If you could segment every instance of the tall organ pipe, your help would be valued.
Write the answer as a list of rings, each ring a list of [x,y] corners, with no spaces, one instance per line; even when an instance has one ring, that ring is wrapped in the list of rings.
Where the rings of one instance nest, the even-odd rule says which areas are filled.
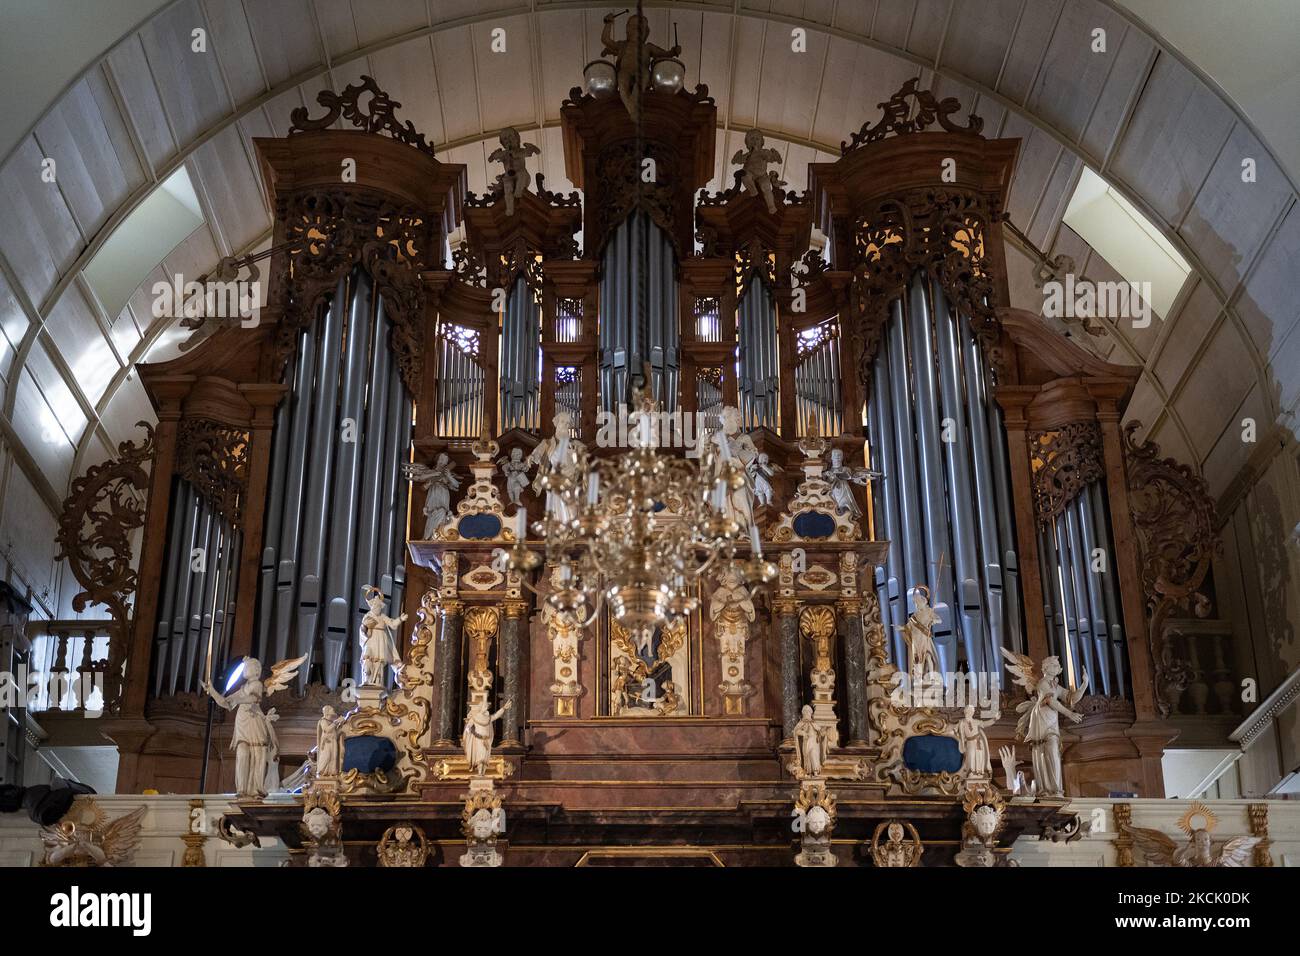
[[[160,612],[155,633],[154,672],[154,695],[160,695],[167,670],[167,660],[176,596],[181,579],[175,566],[188,514],[187,494],[188,484],[178,477],[172,477],[170,498],[171,506],[168,546],[163,567],[163,598],[160,604]]]
[[[266,655],[274,619],[276,590],[275,585],[278,546],[284,514],[285,483],[289,461],[288,449],[290,438],[291,409],[300,386],[298,380],[302,364],[300,356],[295,359],[294,376],[289,393],[282,398],[276,410],[271,455],[271,472],[267,504],[267,516],[264,526],[260,589],[257,619],[257,641],[255,653]]]
[[[1110,695],[1112,686],[1109,647],[1108,618],[1102,594],[1102,582],[1099,578],[1099,573],[1093,570],[1093,559],[1097,546],[1086,489],[1071,503],[1079,530],[1085,563],[1082,568],[1091,609],[1091,625],[1090,634],[1093,644],[1093,654],[1096,670],[1089,675],[1105,695]]]
[[[1110,642],[1115,678],[1115,693],[1120,696],[1127,696],[1127,663],[1126,644],[1114,569],[1113,538],[1109,529],[1107,502],[1100,482],[1091,482],[1087,490],[1088,498],[1087,510],[1093,523],[1095,539],[1105,548],[1105,562],[1100,573],[1102,596],[1109,628],[1108,638]]]
[[[942,437],[950,493],[953,547],[953,564],[957,580],[957,601],[961,614],[963,644],[970,669],[983,672],[987,670],[987,657],[996,652],[985,644],[983,608],[977,554],[977,533],[975,525],[965,409],[962,402],[960,357],[958,351],[955,321],[941,287],[932,280],[931,291],[934,307],[940,392],[944,419]]]
[[[1095,678],[1096,672],[1093,656],[1092,636],[1093,632],[1093,612],[1086,580],[1088,573],[1089,554],[1084,550],[1078,522],[1076,499],[1068,504],[1062,516],[1064,529],[1068,539],[1071,557],[1070,574],[1075,596],[1077,641],[1082,658],[1076,659],[1076,673],[1081,668]]]
[[[903,561],[901,567],[905,569],[904,596],[909,596],[911,588],[927,579],[923,548],[919,473],[916,460],[911,394],[908,385],[908,360],[905,338],[903,303],[900,298],[890,303],[891,317],[887,330],[889,361],[891,371],[890,390],[891,405],[896,419],[894,432],[896,476],[893,480],[898,494],[900,522],[903,544]],[[904,612],[911,613],[911,601],[904,600]]]
[[[187,483],[187,504],[184,514],[185,528],[181,547],[175,557],[173,568],[179,579],[173,618],[168,663],[168,693],[173,695],[176,691],[182,652],[189,627],[189,616],[195,579],[190,570],[191,557],[203,530],[202,521],[202,504],[198,501],[192,486]]]
[[[350,633],[351,583],[355,550],[361,462],[360,436],[364,413],[365,378],[373,318],[372,282],[366,272],[358,270],[349,308],[339,409],[339,440],[330,499],[329,549],[323,598],[325,613],[324,646],[324,673],[326,686],[334,689]]]
[[[913,277],[909,291],[908,330],[911,334],[913,373],[921,484],[924,505],[922,517],[925,536],[928,579],[934,597],[933,604],[940,618],[934,629],[934,638],[943,671],[955,669],[954,625],[951,580],[944,562],[951,563],[951,556],[941,458],[939,451],[940,427],[935,385],[935,364],[930,331],[930,319],[924,274],[920,272]]]
[[[298,552],[302,523],[303,495],[308,463],[307,458],[312,409],[311,397],[316,386],[316,354],[315,341],[319,331],[319,320],[300,339],[300,370],[294,395],[277,568],[276,589],[275,626],[272,630],[270,660],[277,661],[288,657],[288,640],[295,612],[298,576]]]
[[[889,543],[889,556],[885,567],[877,570],[880,578],[882,625],[890,639],[894,661],[900,668],[907,659],[905,643],[900,632],[894,629],[893,624],[903,625],[907,618],[907,609],[903,601],[906,589],[898,580],[903,568],[902,533],[899,520],[896,487],[896,457],[892,439],[894,431],[893,410],[888,398],[890,390],[890,368],[883,348],[876,356],[872,378],[872,399],[869,405],[873,466],[882,472],[884,478],[873,482],[878,519],[884,525],[885,535]]]
[[[381,299],[377,298],[374,318],[365,429],[362,446],[364,462],[361,472],[358,539],[352,583],[348,596],[353,611],[350,630],[353,635],[359,633],[361,620],[368,609],[362,594],[362,588],[371,584],[377,585],[377,538],[375,531],[379,524],[382,502],[386,420],[386,398],[389,388],[389,380],[395,373],[386,345],[388,340],[388,322]],[[361,679],[359,660],[354,668],[353,677]]]
[[[339,438],[335,412],[336,408],[343,328],[355,282],[355,273],[340,280],[321,327],[318,383],[312,397],[312,426],[310,459],[305,498],[299,577],[298,616],[294,656],[308,655],[308,661],[299,671],[298,686],[304,688],[315,653],[314,639],[321,610],[323,558],[328,520],[327,495],[330,486],[335,447]]]

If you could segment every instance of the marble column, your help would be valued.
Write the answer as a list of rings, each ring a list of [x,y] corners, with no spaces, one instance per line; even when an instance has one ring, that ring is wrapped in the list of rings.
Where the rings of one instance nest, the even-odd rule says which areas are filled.
[[[799,625],[796,604],[792,602],[776,602],[775,611],[779,623],[781,658],[781,708],[784,742],[793,741],[795,724],[799,721],[800,709]]]
[[[438,702],[435,746],[449,746],[455,743],[458,716],[456,712],[457,692],[460,682],[460,664],[463,623],[463,605],[458,601],[447,601],[442,606],[442,621],[438,635],[435,653],[435,676],[438,693]]]
[[[846,702],[849,746],[865,746],[867,742],[867,665],[862,626],[861,605],[860,600],[845,600],[837,603],[839,637],[843,648],[845,667],[844,694]]]
[[[526,606],[523,602],[509,602],[504,605],[505,617],[501,624],[498,652],[499,658],[498,666],[502,681],[502,703],[507,700],[511,702],[511,707],[503,714],[501,732],[501,746],[520,745],[522,739],[521,728],[528,704],[520,692],[520,632],[525,620]]]

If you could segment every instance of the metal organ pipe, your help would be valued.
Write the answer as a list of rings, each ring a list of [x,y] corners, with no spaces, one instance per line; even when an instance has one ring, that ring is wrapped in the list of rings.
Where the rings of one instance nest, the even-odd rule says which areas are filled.
[[[935,627],[934,639],[943,670],[954,670],[956,662],[951,578],[948,572],[952,553],[949,537],[941,457],[939,450],[941,425],[938,409],[934,376],[935,363],[931,337],[929,306],[924,274],[914,274],[909,290],[908,328],[911,338],[913,378],[920,470],[928,579],[933,596],[933,605],[941,618]]]
[[[872,482],[876,511],[884,527],[889,546],[888,559],[884,567],[877,569],[879,598],[885,634],[889,635],[893,661],[901,667],[907,659],[905,642],[893,625],[903,625],[907,618],[907,608],[902,601],[906,588],[900,585],[899,575],[905,567],[902,548],[903,535],[899,517],[896,484],[892,477],[898,473],[895,466],[897,459],[893,442],[894,429],[893,410],[890,400],[890,369],[886,350],[880,349],[875,359],[872,378],[872,396],[868,408],[873,465],[885,475],[883,479]]]
[[[351,584],[360,484],[362,426],[365,394],[365,379],[374,309],[372,284],[368,275],[360,270],[355,274],[348,316],[340,398],[337,457],[330,494],[329,548],[323,595],[325,614],[324,645],[324,672],[326,685],[334,689],[350,634]]]
[[[1084,557],[1087,562],[1083,568],[1091,612],[1091,637],[1093,644],[1093,655],[1097,670],[1089,673],[1095,685],[1107,695],[1111,693],[1111,672],[1108,642],[1108,617],[1102,593],[1102,583],[1093,567],[1097,544],[1088,496],[1085,491],[1071,503],[1079,530]],[[1103,552],[1107,562],[1110,557]]]
[[[190,485],[178,477],[173,477],[171,484],[171,506],[167,556],[163,566],[162,599],[155,634],[154,669],[154,696],[161,694],[165,673],[177,590],[182,579],[175,566],[180,549],[180,544],[187,514],[187,493]]]
[[[307,456],[312,404],[310,398],[317,386],[315,374],[316,340],[320,324],[319,320],[299,340],[299,374],[296,378],[288,455],[276,583],[275,625],[271,630],[270,660],[277,661],[287,657],[291,623],[294,619],[298,574],[298,550],[302,520],[304,482],[307,474]]]
[[[978,671],[987,671],[989,656],[997,652],[986,644],[977,553],[977,533],[975,525],[966,415],[962,400],[960,359],[954,318],[940,286],[932,280],[931,291],[934,313],[940,391],[943,419],[941,433],[951,504],[951,527],[953,543],[953,562],[957,583],[956,597],[962,620],[961,637],[970,669]]]
[[[344,324],[355,289],[355,276],[345,276],[338,284],[332,301],[324,316],[319,340],[318,381],[313,396],[311,444],[304,508],[304,522],[300,555],[298,611],[294,656],[308,654],[308,661],[299,671],[298,687],[305,686],[310,667],[315,661],[314,637],[321,611],[323,560],[328,520],[327,500],[335,451],[339,437],[336,417],[339,371]]]
[[[271,451],[271,473],[267,503],[267,517],[264,524],[263,547],[260,571],[260,589],[257,618],[257,648],[266,650],[274,616],[276,589],[277,548],[280,538],[284,512],[285,483],[289,461],[288,448],[290,437],[289,423],[295,395],[299,390],[298,376],[301,371],[301,359],[296,359],[289,393],[282,398],[276,410]]]
[[[903,303],[900,298],[890,303],[890,321],[887,327],[888,357],[891,371],[890,398],[896,424],[894,433],[896,477],[892,479],[898,492],[901,538],[903,543],[904,597],[912,586],[927,579],[922,537],[919,486],[919,473],[916,460],[915,430],[908,376],[909,366],[905,339]],[[910,602],[904,600],[904,611],[910,613]]]
[[[1091,482],[1088,488],[1085,510],[1092,521],[1094,538],[1105,551],[1105,561],[1102,572],[1098,572],[1101,578],[1100,587],[1108,625],[1107,638],[1110,644],[1116,695],[1127,696],[1127,665],[1126,642],[1120,609],[1120,601],[1113,562],[1113,538],[1109,528],[1107,502],[1100,482]]]

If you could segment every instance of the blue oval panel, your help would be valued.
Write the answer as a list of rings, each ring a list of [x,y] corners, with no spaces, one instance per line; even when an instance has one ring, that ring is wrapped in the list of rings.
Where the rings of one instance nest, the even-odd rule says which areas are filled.
[[[794,532],[802,538],[811,539],[829,538],[835,534],[836,524],[833,516],[826,513],[814,511],[807,511],[799,514],[794,518],[792,524]]]
[[[962,757],[958,743],[955,738],[939,735],[917,735],[906,740],[903,747],[903,763],[910,770],[924,773],[957,772],[962,767]]]
[[[484,513],[464,516],[458,521],[458,531],[462,538],[469,539],[492,539],[498,536],[502,528],[502,522],[499,516]]]
[[[343,772],[355,769],[361,773],[372,773],[377,770],[388,772],[395,766],[397,754],[393,741],[387,738],[371,735],[345,737],[343,745]]]

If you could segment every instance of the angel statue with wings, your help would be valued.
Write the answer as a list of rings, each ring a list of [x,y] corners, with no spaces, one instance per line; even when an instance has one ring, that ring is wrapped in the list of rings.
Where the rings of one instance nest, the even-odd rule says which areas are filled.
[[[1058,657],[1050,656],[1043,660],[1041,677],[1037,672],[1032,659],[1002,647],[1001,651],[1015,682],[1028,691],[1029,699],[1020,703],[1017,708],[1020,717],[1017,727],[1017,739],[1030,744],[1037,794],[1048,797],[1064,797],[1059,719],[1062,715],[1077,724],[1083,716],[1072,709],[1085,694],[1088,684],[1087,672],[1082,674],[1078,687],[1069,690],[1059,685],[1058,678],[1062,671]]]
[[[261,662],[248,656],[243,659],[243,683],[232,693],[225,695],[215,690],[207,680],[199,685],[221,708],[235,711],[235,722],[231,745],[236,754],[236,795],[241,798],[264,798],[278,783],[278,770],[274,777],[275,783],[268,787],[272,772],[271,760],[275,737],[271,723],[261,706],[263,700],[286,688],[306,659],[305,655],[297,658],[279,662],[272,667],[270,676],[263,680]]]
[[[1177,824],[1188,836],[1188,842],[1181,847],[1169,836],[1156,829],[1128,826],[1122,829],[1133,838],[1134,844],[1151,866],[1193,867],[1244,867],[1262,838],[1255,836],[1241,836],[1226,841],[1215,848],[1211,835],[1218,819],[1203,803],[1193,802]],[[1197,826],[1193,823],[1197,817],[1202,818],[1202,825]]]

